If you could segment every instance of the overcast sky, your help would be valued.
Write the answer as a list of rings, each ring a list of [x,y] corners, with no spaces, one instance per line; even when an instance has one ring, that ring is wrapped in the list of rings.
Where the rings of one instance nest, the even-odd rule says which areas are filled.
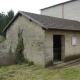
[[[8,11],[12,9],[15,13],[19,11],[23,11],[35,13],[40,13],[40,9],[50,6],[63,2],[67,1],[71,1],[69,0],[0,0],[0,13],[3,12],[7,13]]]

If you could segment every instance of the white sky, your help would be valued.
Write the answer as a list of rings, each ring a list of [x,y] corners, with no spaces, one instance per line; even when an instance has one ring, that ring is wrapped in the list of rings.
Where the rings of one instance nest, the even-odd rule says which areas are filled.
[[[70,0],[0,0],[0,13],[3,12],[7,13],[8,11],[12,9],[15,13],[19,11],[23,11],[35,13],[40,13],[40,9],[50,6],[63,2],[68,1]]]

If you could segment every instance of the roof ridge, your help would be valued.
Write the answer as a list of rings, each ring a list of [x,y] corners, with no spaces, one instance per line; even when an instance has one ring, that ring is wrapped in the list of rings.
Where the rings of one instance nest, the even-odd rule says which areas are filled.
[[[74,20],[67,19],[56,17],[50,16],[41,14],[33,13],[22,11],[18,11],[20,12],[32,14],[37,15],[48,17],[60,19],[71,21],[75,21],[78,22],[80,21]]]
[[[59,28],[67,30],[67,29],[71,28],[73,30],[78,30],[78,28],[80,32],[80,22],[78,21],[66,19],[54,17],[44,15],[32,13],[21,11],[19,11],[15,16],[7,25],[4,29],[3,32],[7,30],[10,26],[16,19],[19,15],[23,15],[23,16],[28,18],[29,19],[38,24],[42,27],[46,29],[48,29],[53,28],[51,29],[56,28],[54,29],[58,28],[55,26],[59,26]],[[74,26],[75,29],[73,29]]]
[[[75,21],[79,22],[80,21],[74,20],[67,19],[56,17],[50,16],[41,14],[33,13],[22,11],[18,11],[21,12],[27,13],[31,14],[43,16],[48,17],[60,19],[71,21]]]

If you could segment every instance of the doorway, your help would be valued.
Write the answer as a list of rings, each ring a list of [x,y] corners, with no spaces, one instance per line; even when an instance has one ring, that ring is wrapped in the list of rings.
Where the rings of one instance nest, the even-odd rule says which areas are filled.
[[[61,61],[61,35],[53,35],[53,60],[56,61]]]

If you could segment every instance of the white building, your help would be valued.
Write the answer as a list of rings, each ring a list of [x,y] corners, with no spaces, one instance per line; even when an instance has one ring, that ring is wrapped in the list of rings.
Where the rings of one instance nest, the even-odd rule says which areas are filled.
[[[55,5],[45,8],[41,9],[41,14],[50,16],[62,18],[67,19],[80,21],[80,0],[71,0],[69,1]]]

